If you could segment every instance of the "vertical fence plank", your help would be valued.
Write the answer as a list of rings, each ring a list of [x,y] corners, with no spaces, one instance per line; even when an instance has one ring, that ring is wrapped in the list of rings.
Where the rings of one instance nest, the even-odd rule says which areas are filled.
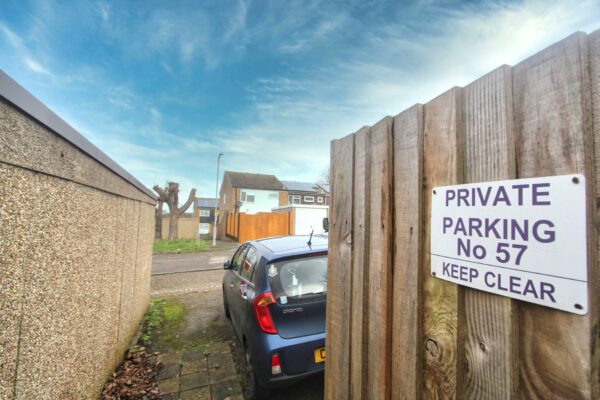
[[[573,35],[515,66],[513,70],[514,119],[517,142],[517,162],[520,178],[578,173],[586,174],[589,185],[593,180],[590,169],[592,163],[585,163],[594,146],[586,141],[591,134],[588,57],[586,36],[581,33]],[[519,306],[521,369],[520,374],[521,398],[591,398],[590,331],[591,314],[581,316],[522,302]],[[597,292],[590,291],[590,296],[598,296]]]
[[[394,255],[392,332],[391,399],[420,399],[421,371],[421,306],[421,271],[422,187],[423,125],[423,105],[416,105],[394,117],[393,128],[394,164]]]
[[[592,115],[594,154],[593,162],[595,191],[587,195],[594,200],[589,215],[594,223],[589,229],[595,233],[595,244],[590,243],[590,247],[594,248],[596,258],[588,263],[589,272],[590,292],[589,299],[590,303],[591,333],[590,337],[592,356],[592,398],[600,398],[600,293],[600,267],[599,263],[600,243],[600,217],[599,213],[600,205],[599,197],[600,181],[600,29],[588,36],[590,56],[590,70],[592,105]]]
[[[517,340],[516,333],[516,302],[508,298],[464,287],[464,311],[465,315],[464,334],[464,354],[466,363],[465,384],[465,397],[475,399],[508,399],[516,397],[518,388]],[[465,162],[465,179],[466,183],[499,180],[514,179],[516,175],[515,150],[513,124],[511,67],[502,66],[464,88]]]
[[[353,152],[354,136],[350,135],[340,140],[334,140],[331,144],[331,189],[332,198],[330,214],[329,252],[327,308],[326,326],[327,332],[326,347],[327,361],[325,365],[325,399],[347,399],[349,395],[350,328],[351,280],[351,263],[353,187]]]
[[[369,222],[369,189],[367,183],[370,178],[370,127],[363,127],[355,134],[354,153],[353,220],[352,234],[353,238],[352,261],[352,285],[351,325],[350,327],[351,333],[350,399],[366,399],[366,387],[365,383],[367,371],[365,367],[367,352],[366,343],[367,321],[364,316],[368,309],[366,302],[368,298],[368,286],[366,278],[368,274]]]
[[[463,177],[462,89],[455,87],[426,104],[424,108],[424,153],[423,158],[425,222],[423,226],[422,282],[423,310],[423,348],[424,354],[423,367],[422,398],[449,398],[462,397],[457,392],[459,382],[457,361],[462,359],[461,348],[457,346],[458,340],[457,323],[458,325],[459,291],[457,285],[432,277],[430,273],[430,227],[432,188],[436,186],[456,184],[462,183]]]
[[[370,203],[369,228],[368,281],[368,314],[367,358],[368,368],[367,399],[388,399],[390,392],[391,307],[392,271],[392,195],[392,171],[393,167],[392,152],[392,118],[386,117],[371,128],[370,159],[370,178],[368,182]]]

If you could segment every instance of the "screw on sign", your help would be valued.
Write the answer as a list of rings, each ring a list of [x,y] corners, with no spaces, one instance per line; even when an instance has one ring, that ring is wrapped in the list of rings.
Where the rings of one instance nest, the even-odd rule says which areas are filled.
[[[587,314],[587,292],[586,203],[584,177],[580,175],[560,176],[438,187],[433,190],[431,228],[431,273],[438,278],[493,293],[579,314]]]

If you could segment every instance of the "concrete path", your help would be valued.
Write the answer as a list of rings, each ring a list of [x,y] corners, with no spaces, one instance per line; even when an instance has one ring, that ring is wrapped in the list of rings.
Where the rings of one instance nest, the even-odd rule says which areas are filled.
[[[224,343],[216,343],[202,353],[191,351],[180,353],[173,352],[159,355],[158,359],[163,365],[158,381],[162,400],[192,399],[203,400],[244,400],[232,356],[229,347]]]

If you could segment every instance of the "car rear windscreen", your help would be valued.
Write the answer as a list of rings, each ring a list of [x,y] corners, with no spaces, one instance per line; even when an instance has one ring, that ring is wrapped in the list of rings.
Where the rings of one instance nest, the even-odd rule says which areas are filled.
[[[267,272],[271,289],[278,303],[284,305],[321,300],[325,296],[327,289],[327,256],[318,256],[294,259],[270,264],[267,267]]]

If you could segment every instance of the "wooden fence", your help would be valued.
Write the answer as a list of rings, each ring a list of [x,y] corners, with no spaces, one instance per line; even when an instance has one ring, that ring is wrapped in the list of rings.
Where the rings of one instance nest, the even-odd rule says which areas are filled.
[[[276,236],[285,236],[291,234],[290,227],[290,223],[291,213],[278,213],[262,212],[257,214],[235,213],[231,213],[227,215],[226,228],[227,226],[227,235],[235,239],[241,243],[252,240]]]
[[[237,239],[239,235],[238,230],[239,232],[239,213],[227,213],[226,216],[226,235],[232,238]]]
[[[331,144],[332,194],[327,316],[327,354],[325,386],[326,399],[391,399],[448,398],[497,399],[600,398],[600,357],[598,235],[598,197],[600,158],[600,30],[589,35],[577,33],[512,67],[502,66],[465,87],[455,87],[424,105],[417,105]],[[589,314],[581,316],[466,288],[430,276],[430,198],[432,187],[462,183],[569,174],[578,172],[586,176],[588,204],[588,256]]]

